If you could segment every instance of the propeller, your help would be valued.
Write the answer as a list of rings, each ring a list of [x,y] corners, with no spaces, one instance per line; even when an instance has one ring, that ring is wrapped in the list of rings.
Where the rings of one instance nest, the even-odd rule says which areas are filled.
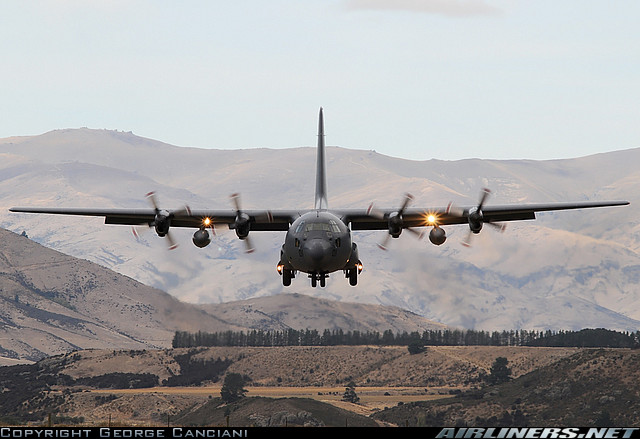
[[[414,198],[411,194],[406,193],[400,208],[396,211],[386,214],[375,207],[373,203],[369,206],[366,214],[379,219],[387,219],[388,223],[388,232],[380,243],[376,244],[383,250],[387,250],[387,246],[390,238],[398,238],[404,229],[415,235],[418,239],[422,239],[425,233],[408,227],[403,227],[403,213]]]
[[[471,247],[471,236],[475,233],[470,230],[468,231],[466,238],[460,243],[464,246],[468,248]],[[497,224],[495,223],[488,222],[484,223],[496,228],[499,232],[503,233],[506,228],[506,224]]]
[[[149,228],[154,227],[158,236],[167,238],[168,248],[169,250],[173,250],[178,247],[178,245],[170,232],[170,223],[174,216],[178,215],[189,214],[191,213],[190,209],[187,205],[181,209],[171,212],[160,208],[154,191],[146,193],[146,197],[154,209],[155,213],[154,220],[149,224]],[[140,236],[139,228],[132,227],[132,231],[137,240]]]
[[[454,206],[451,202],[447,208],[447,214],[459,217],[466,217],[469,224],[469,230],[467,236],[461,243],[465,247],[471,247],[471,238],[473,234],[478,234],[482,229],[484,224],[487,224],[497,229],[501,232],[505,231],[506,225],[489,222],[484,220],[482,209],[487,199],[491,192],[488,188],[483,188],[479,201],[477,206],[470,208],[466,214],[464,210]]]
[[[250,227],[250,217],[246,213],[242,212],[239,193],[232,193],[230,197],[235,208],[236,212],[236,216],[234,226],[237,237],[245,243],[245,253],[253,253],[255,250],[252,241],[249,237]]]
[[[132,233],[136,239],[136,240],[140,241],[141,237],[145,233],[150,229],[151,225],[146,225],[148,226],[132,226],[131,229]]]

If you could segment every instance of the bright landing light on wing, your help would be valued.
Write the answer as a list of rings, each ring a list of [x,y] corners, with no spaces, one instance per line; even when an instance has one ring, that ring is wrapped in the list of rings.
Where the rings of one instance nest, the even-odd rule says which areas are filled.
[[[211,224],[211,219],[207,217],[205,218],[204,218],[202,222],[205,227],[209,227]]]
[[[425,217],[425,222],[426,220],[427,225],[436,225],[438,221],[437,215],[436,215],[432,213],[427,213]]]

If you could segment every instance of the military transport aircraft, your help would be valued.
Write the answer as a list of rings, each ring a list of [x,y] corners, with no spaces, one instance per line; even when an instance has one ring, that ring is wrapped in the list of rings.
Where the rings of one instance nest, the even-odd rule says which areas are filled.
[[[154,228],[158,236],[167,238],[170,248],[175,248],[176,244],[170,233],[170,227],[196,228],[192,241],[198,248],[206,247],[211,241],[210,228],[214,234],[216,226],[225,225],[234,230],[240,240],[244,241],[247,253],[254,250],[249,238],[251,231],[287,231],[277,268],[285,286],[289,286],[298,272],[307,273],[313,287],[324,286],[330,273],[342,271],[352,287],[356,285],[363,267],[356,243],[352,239],[351,231],[366,230],[386,230],[385,240],[378,245],[384,249],[388,238],[398,238],[405,229],[422,237],[423,233],[416,229],[431,228],[428,239],[435,245],[442,245],[447,237],[443,225],[468,224],[469,234],[464,244],[468,245],[471,236],[480,232],[485,223],[499,227],[502,222],[535,219],[535,212],[627,205],[627,201],[586,202],[484,206],[490,190],[483,190],[478,205],[457,208],[450,205],[445,208],[408,208],[413,197],[407,193],[399,208],[389,209],[379,209],[372,206],[361,209],[329,209],[328,202],[325,163],[325,144],[323,112],[321,107],[319,115],[316,174],[315,209],[276,210],[272,211],[242,210],[238,193],[231,196],[236,209],[224,210],[192,210],[187,207],[175,210],[166,210],[159,207],[153,192],[146,194],[154,207],[147,209],[103,209],[69,208],[15,207],[9,211],[16,212],[93,216],[105,217],[105,224],[130,225],[146,225]]]

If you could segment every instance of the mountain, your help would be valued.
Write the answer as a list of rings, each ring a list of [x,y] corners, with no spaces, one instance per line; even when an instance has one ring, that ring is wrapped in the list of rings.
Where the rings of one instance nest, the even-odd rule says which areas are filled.
[[[398,309],[389,307],[341,303],[298,295],[280,295],[260,299],[258,303],[251,301],[208,306],[206,310],[192,304],[185,303],[162,291],[145,285],[94,263],[66,255],[44,247],[24,236],[0,229],[0,364],[6,365],[25,360],[33,361],[48,356],[81,349],[141,349],[170,347],[175,331],[205,331],[212,332],[232,330],[307,328],[383,331],[390,328],[395,332],[408,332],[443,327],[420,316]]]
[[[487,227],[467,250],[459,244],[468,231],[464,226],[447,227],[448,241],[439,248],[406,234],[391,242],[389,252],[380,251],[375,244],[383,238],[383,232],[353,232],[365,267],[357,288],[350,287],[341,276],[333,275],[325,288],[312,289],[305,277],[295,279],[291,287],[284,288],[275,270],[284,233],[252,233],[258,251],[247,256],[233,233],[220,231],[211,246],[199,250],[189,243],[193,231],[176,230],[175,236],[183,245],[168,253],[165,241],[148,232],[137,242],[128,227],[103,225],[100,218],[59,217],[0,212],[0,226],[18,233],[24,231],[37,242],[65,253],[97,263],[193,304],[215,304],[292,293],[346,302],[395,306],[447,325],[480,329],[581,329],[589,326],[632,331],[640,328],[640,293],[636,286],[640,278],[640,231],[638,205],[640,148],[566,160],[535,161],[513,160],[408,161],[367,151],[331,147],[327,149],[328,191],[330,207],[398,206],[406,191],[415,195],[414,206],[474,205],[483,186],[493,191],[488,203],[539,202],[617,199],[631,200],[631,206],[541,214],[535,222],[509,224],[504,234]],[[154,189],[163,208],[232,208],[228,194],[240,192],[243,207],[256,209],[313,208],[315,148],[223,150],[177,147],[124,132],[84,129],[57,130],[37,136],[0,139],[0,199],[5,207],[30,205],[74,207],[149,207],[143,195]]]
[[[431,321],[414,313],[396,307],[340,302],[294,293],[270,296],[216,304],[201,305],[200,308],[221,319],[228,319],[233,316],[232,321],[248,328],[268,330],[273,329],[315,329],[321,332],[326,329],[342,329],[343,331],[382,332],[389,328],[394,334],[417,331],[421,333],[426,330],[443,330],[449,328],[445,325]]]

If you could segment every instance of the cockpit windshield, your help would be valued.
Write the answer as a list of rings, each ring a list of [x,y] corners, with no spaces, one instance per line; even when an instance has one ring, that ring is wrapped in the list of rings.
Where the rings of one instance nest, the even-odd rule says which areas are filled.
[[[306,224],[306,227],[303,223],[297,228],[305,227],[306,232],[315,231],[322,231],[338,233],[341,232],[337,224],[333,219],[328,222],[315,222]]]

